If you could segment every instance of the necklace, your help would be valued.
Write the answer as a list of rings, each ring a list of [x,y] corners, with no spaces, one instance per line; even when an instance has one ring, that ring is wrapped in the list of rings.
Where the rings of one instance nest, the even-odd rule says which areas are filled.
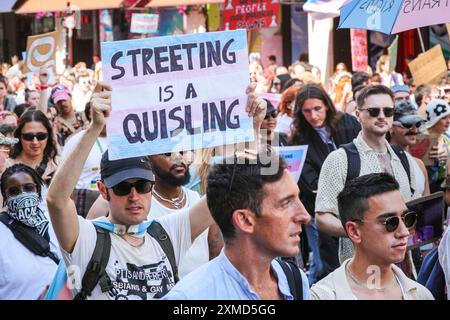
[[[368,286],[367,284],[360,281],[351,273],[347,264],[345,268],[346,272],[346,273],[349,277],[354,283],[355,284],[360,287],[371,290],[375,290],[379,292],[385,292],[387,288],[388,288],[395,284],[395,279],[393,283],[382,288],[380,288],[375,285]]]
[[[164,197],[157,192],[154,187],[152,192],[160,199],[171,204],[177,209],[178,209],[182,208],[184,200],[185,200],[185,193],[182,188],[181,191],[181,195],[177,197],[170,199]]]

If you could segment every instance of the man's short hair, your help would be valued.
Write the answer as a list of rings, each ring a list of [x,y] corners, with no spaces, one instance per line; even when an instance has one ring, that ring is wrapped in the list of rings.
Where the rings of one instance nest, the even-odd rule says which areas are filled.
[[[222,163],[214,165],[207,177],[207,187],[206,191],[208,208],[211,212],[212,216],[219,227],[225,241],[234,237],[235,233],[232,218],[234,211],[238,209],[247,209],[253,211],[257,216],[261,216],[261,205],[265,195],[264,185],[268,183],[272,183],[280,180],[286,168],[285,162],[277,154],[269,152],[270,153],[261,153],[250,158],[239,156],[224,159]]]
[[[429,96],[431,95],[433,87],[431,85],[427,84],[422,84],[417,87],[414,93],[415,100],[418,106],[420,106],[422,103],[424,97]]]
[[[366,72],[360,71],[356,71],[358,72],[353,73],[351,80],[352,91],[354,91],[356,87],[362,85],[367,84],[370,78],[370,75]]]
[[[344,189],[338,194],[338,204],[339,216],[342,224],[345,230],[346,222],[351,221],[364,219],[364,214],[369,208],[368,199],[374,196],[397,190],[399,190],[399,184],[393,176],[387,173],[374,173],[365,175],[352,179],[346,183]]]
[[[365,101],[369,96],[382,94],[389,95],[393,103],[394,101],[394,96],[391,90],[387,87],[383,85],[370,85],[361,90],[361,91],[357,99],[356,100],[358,109],[359,109],[363,108]]]
[[[34,90],[26,89],[25,92],[25,101],[28,101],[30,97],[31,93],[36,92],[38,91]]]

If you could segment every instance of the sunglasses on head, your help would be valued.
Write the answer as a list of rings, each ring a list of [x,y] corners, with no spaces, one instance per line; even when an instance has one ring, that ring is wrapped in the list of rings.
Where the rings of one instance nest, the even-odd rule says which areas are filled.
[[[276,118],[278,114],[278,112],[276,111],[274,111],[266,114],[264,119],[266,120],[270,118],[268,117]]]
[[[402,217],[396,216],[388,217],[387,219],[381,222],[380,223],[384,225],[387,232],[394,232],[398,228],[400,221],[400,219],[402,219],[406,227],[409,228],[413,227],[415,225],[418,216],[416,212],[412,211],[410,211],[401,216]],[[357,219],[353,221],[367,222],[365,220]]]
[[[124,196],[128,195],[131,191],[133,187],[134,187],[139,194],[144,194],[148,193],[152,191],[154,185],[153,181],[146,180],[140,179],[142,180],[137,180],[136,182],[132,183],[125,181],[121,182],[113,187],[111,188],[116,195],[119,196]]]
[[[377,108],[371,107],[373,108],[359,109],[362,111],[368,111],[369,115],[372,117],[378,117],[382,109],[385,117],[392,117],[394,114],[394,108],[387,107],[383,108]]]
[[[400,121],[394,121],[394,125],[401,127],[405,129],[410,129],[414,127],[416,128],[420,128],[422,126],[423,122],[424,121],[420,121],[413,123],[404,123]]]
[[[26,141],[33,141],[35,137],[38,141],[42,141],[48,138],[48,134],[43,132],[39,132],[35,134],[31,133],[22,133],[22,139]]]

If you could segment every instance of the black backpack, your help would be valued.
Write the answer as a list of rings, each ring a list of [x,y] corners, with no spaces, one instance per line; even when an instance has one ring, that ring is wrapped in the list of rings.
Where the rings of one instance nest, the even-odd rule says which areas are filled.
[[[88,264],[84,275],[82,279],[82,287],[79,293],[74,298],[74,300],[84,300],[90,295],[97,284],[99,284],[102,292],[107,292],[113,290],[113,286],[111,280],[106,272],[106,267],[110,256],[111,242],[109,231],[105,230],[100,227],[94,225],[97,233],[97,241],[91,258]],[[153,221],[147,230],[147,233],[155,239],[160,245],[167,257],[172,268],[174,275],[175,283],[179,281],[178,270],[176,263],[174,251],[171,241],[166,231],[159,222]]]
[[[52,252],[51,253],[49,240],[37,233],[35,229],[28,226],[12,218],[5,212],[0,212],[0,221],[6,225],[11,231],[14,235],[17,240],[28,249],[33,253],[39,256],[44,257],[48,257],[54,261],[58,265],[60,261],[57,255]]]
[[[353,142],[341,145],[341,147],[345,150],[347,157],[347,173],[346,182],[347,182],[359,176],[360,172],[361,162],[359,154],[355,144]],[[411,186],[411,178],[409,162],[407,157],[405,151],[400,148],[399,146],[395,145],[391,145],[391,147],[395,153],[401,161],[403,167],[407,174],[411,191],[411,195],[414,195],[414,190]]]
[[[277,260],[286,276],[289,285],[290,291],[294,298],[294,300],[303,300],[303,286],[302,277],[299,268],[296,263],[294,258],[283,258],[285,257],[277,259]]]

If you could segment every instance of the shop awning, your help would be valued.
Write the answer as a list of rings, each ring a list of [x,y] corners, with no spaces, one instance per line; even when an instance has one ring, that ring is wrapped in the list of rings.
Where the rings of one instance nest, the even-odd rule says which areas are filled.
[[[5,12],[11,12],[13,7],[17,0],[1,0],[0,3],[0,13]]]
[[[79,7],[81,11],[82,10],[110,9],[122,7],[123,0],[70,0],[72,1],[65,0],[50,0],[46,1],[40,0],[27,0],[18,10],[17,8],[16,13],[21,14],[41,12],[52,12],[67,11],[67,2],[70,2],[71,5]]]
[[[147,4],[147,7],[165,7],[176,6],[197,5],[211,3],[224,3],[225,0],[151,0],[149,4]]]

